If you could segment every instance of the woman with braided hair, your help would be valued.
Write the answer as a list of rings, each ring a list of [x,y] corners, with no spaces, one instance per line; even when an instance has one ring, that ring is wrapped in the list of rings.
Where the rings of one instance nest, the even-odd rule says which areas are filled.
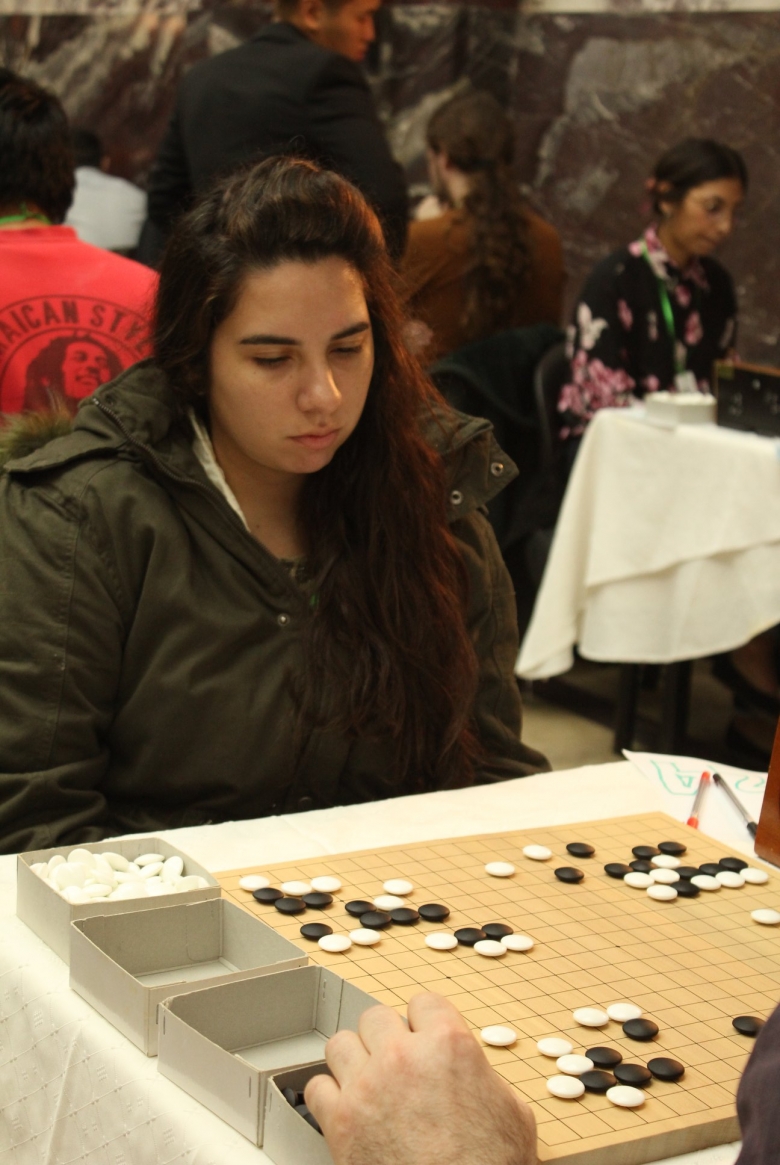
[[[402,269],[403,291],[412,318],[426,326],[417,330],[428,342],[417,346],[426,361],[432,361],[462,345],[509,328],[545,322],[560,323],[564,275],[561,242],[556,230],[528,208],[513,173],[514,137],[512,124],[496,99],[486,92],[475,91],[449,99],[433,115],[427,129],[428,162],[433,192],[446,209],[437,217],[411,223]]]

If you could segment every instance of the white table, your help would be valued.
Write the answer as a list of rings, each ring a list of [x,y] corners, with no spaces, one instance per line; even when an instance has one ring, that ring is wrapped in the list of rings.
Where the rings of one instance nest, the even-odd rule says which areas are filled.
[[[156,1066],[68,988],[67,967],[15,917],[15,858],[0,856],[0,1165],[262,1165],[268,1157],[156,1072]],[[171,831],[162,835],[213,871],[319,856],[366,848],[653,811],[662,808],[657,791],[628,761],[526,778],[498,785],[430,794],[290,816]],[[729,1144],[675,1158],[675,1165],[733,1165],[739,1146]],[[740,830],[731,842],[749,853],[749,838]]]
[[[643,410],[606,409],[598,412],[586,431],[568,485],[534,611],[517,663],[517,673],[531,680],[559,675],[571,668],[575,644],[585,658],[603,662],[663,664],[700,658],[738,647],[780,621],[780,441],[707,425],[664,427],[645,421]]]

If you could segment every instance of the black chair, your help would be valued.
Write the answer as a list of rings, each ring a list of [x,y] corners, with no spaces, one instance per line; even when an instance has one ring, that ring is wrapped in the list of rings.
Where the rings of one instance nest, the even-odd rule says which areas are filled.
[[[540,433],[542,470],[554,470],[560,463],[560,441],[559,437],[560,419],[558,404],[561,390],[566,382],[570,372],[570,361],[566,354],[566,342],[560,341],[547,350],[536,366],[533,379],[533,387]]]

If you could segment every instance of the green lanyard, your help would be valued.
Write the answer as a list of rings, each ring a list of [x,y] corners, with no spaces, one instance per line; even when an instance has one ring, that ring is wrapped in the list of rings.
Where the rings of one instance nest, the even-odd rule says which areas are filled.
[[[9,223],[37,220],[41,222],[45,225],[52,225],[50,219],[45,215],[38,213],[30,213],[27,208],[26,203],[21,203],[21,213],[10,215],[0,217],[0,226]]]
[[[678,352],[678,346],[673,311],[665,281],[658,276],[653,268],[646,242],[643,238],[642,243],[642,253],[656,280],[663,315],[672,344],[675,372],[679,374],[685,370],[685,356],[681,359]]]

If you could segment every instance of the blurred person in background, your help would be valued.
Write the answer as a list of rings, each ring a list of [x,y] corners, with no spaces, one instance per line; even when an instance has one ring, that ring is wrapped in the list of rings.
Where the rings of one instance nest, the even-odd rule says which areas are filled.
[[[72,227],[61,225],[71,203],[74,179],[70,129],[60,101],[52,94],[4,68],[0,72],[0,304],[0,413],[54,409],[73,414],[82,398],[148,353],[152,301],[158,278],[138,263],[80,241]]]
[[[402,291],[414,324],[409,330],[412,345],[428,363],[474,340],[482,339],[506,329],[546,322],[556,325],[560,322],[565,275],[561,243],[558,232],[530,209],[513,174],[514,127],[494,96],[482,91],[456,96],[437,108],[427,127],[427,153],[432,190],[443,208],[441,214],[411,223],[402,266]]]
[[[149,220],[138,256],[153,264],[174,219],[218,177],[222,177],[241,165],[270,155],[288,153],[306,157],[347,177],[359,188],[380,217],[391,256],[399,257],[405,241],[407,213],[406,182],[401,168],[393,159],[361,65],[375,37],[374,17],[381,0],[276,0],[274,21],[242,45],[193,66],[180,85],[172,118],[151,173],[149,191]]]
[[[75,186],[72,203],[64,221],[67,225],[72,226],[81,240],[105,249],[130,255],[137,247],[147,210],[147,197],[145,192],[132,183],[110,173],[111,160],[97,135],[85,129],[74,129],[72,136],[75,167]]]
[[[639,238],[599,262],[587,280],[575,310],[574,324],[570,330],[571,377],[560,395],[561,436],[571,443],[570,460],[589,421],[601,407],[623,407],[657,390],[710,392],[713,363],[734,351],[737,309],[732,279],[724,267],[710,255],[729,237],[749,182],[742,155],[730,147],[714,140],[689,138],[673,146],[658,161],[646,185],[652,201],[653,221]]]

